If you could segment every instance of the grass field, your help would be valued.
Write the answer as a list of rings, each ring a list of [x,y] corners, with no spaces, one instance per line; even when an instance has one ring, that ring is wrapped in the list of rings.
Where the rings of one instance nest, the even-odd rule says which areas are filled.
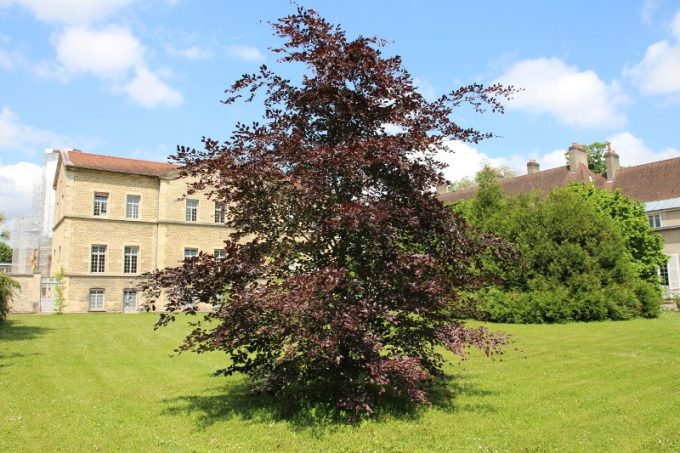
[[[664,313],[660,319],[561,325],[491,325],[513,334],[516,341],[501,360],[492,361],[478,355],[448,370],[456,376],[449,386],[455,397],[412,412],[383,411],[376,419],[350,425],[323,419],[323,411],[284,417],[268,400],[244,395],[243,377],[221,378],[209,376],[224,358],[218,354],[169,356],[187,327],[180,324],[153,332],[154,315],[14,315],[0,329],[0,451],[378,451],[680,451],[680,313]]]

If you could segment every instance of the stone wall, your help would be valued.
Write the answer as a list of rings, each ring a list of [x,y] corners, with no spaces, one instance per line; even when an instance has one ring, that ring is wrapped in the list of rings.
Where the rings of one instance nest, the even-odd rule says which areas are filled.
[[[21,285],[21,289],[15,292],[13,300],[11,304],[11,312],[16,313],[35,313],[39,312],[40,304],[41,280],[41,276],[38,274],[10,274],[9,276]]]

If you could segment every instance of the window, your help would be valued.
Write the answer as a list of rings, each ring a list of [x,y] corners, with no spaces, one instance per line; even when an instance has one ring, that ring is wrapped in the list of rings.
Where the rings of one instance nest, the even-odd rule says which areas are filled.
[[[662,228],[663,226],[663,217],[662,213],[657,214],[649,215],[648,218],[649,225],[654,228]]]
[[[191,199],[187,199],[186,202],[186,221],[191,222],[196,222],[197,220],[198,200]]]
[[[124,273],[137,273],[138,255],[139,247],[135,246],[124,246]]]
[[[93,212],[94,216],[102,216],[106,215],[107,211],[108,203],[108,193],[95,192],[94,199],[94,210]]]
[[[186,259],[193,258],[198,256],[198,249],[194,248],[185,248],[184,251],[184,258]]]
[[[669,286],[669,279],[668,266],[667,264],[663,264],[663,265],[659,267],[659,274],[660,282],[662,286]]]
[[[92,245],[91,252],[91,272],[105,272],[106,245]]]
[[[127,195],[126,200],[126,218],[131,219],[135,219],[139,218],[139,209],[140,201],[141,197],[137,195]]]
[[[133,289],[123,289],[123,311],[127,312],[130,311],[137,311],[137,292]]]
[[[226,257],[226,254],[225,249],[215,249],[214,252],[214,257],[218,259],[222,259]]]
[[[225,207],[223,203],[215,201],[215,212],[214,221],[215,223],[224,224],[225,222]]]
[[[104,311],[104,289],[100,288],[93,288],[89,290],[89,311]]]

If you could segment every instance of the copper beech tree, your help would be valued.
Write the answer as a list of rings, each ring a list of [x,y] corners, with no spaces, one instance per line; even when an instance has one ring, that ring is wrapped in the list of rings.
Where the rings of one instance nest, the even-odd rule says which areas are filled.
[[[447,139],[477,142],[491,135],[457,125],[451,118],[454,109],[466,102],[479,111],[503,112],[501,100],[514,92],[513,87],[468,85],[430,102],[424,100],[398,58],[381,55],[382,39],[360,37],[349,41],[341,28],[328,23],[313,10],[298,8],[295,13],[272,24],[283,45],[273,50],[281,63],[303,63],[307,74],[296,84],[262,66],[256,74],[245,75],[228,89],[225,104],[233,104],[243,93],[250,102],[259,91],[264,91],[264,115],[261,123],[237,124],[231,137],[223,142],[204,137],[202,150],[180,147],[173,159],[182,165],[182,175],[192,178],[189,193],[200,191],[227,207],[227,223],[234,230],[226,241],[224,258],[202,253],[179,266],[147,274],[142,287],[152,310],[164,290],[168,301],[157,325],[167,325],[179,312],[196,313],[198,301],[214,307],[187,337],[178,350],[224,351],[230,360],[217,374],[246,373],[259,390],[295,399],[329,396],[337,407],[354,415],[370,414],[381,394],[401,395],[417,403],[427,402],[429,385],[444,375],[442,347],[462,356],[470,346],[491,354],[499,351],[505,337],[451,320],[446,311],[460,290],[477,285],[482,277],[474,266],[491,249],[504,258],[504,244],[475,232],[437,200],[431,188],[442,182],[441,166],[433,157]]]

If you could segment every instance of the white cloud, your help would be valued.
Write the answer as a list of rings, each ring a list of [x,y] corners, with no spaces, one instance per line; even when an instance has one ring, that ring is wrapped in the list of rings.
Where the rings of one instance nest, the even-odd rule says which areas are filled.
[[[669,147],[656,151],[652,150],[644,144],[643,140],[635,136],[627,131],[615,134],[607,139],[612,143],[612,147],[620,157],[621,166],[630,166],[672,158],[680,156],[680,149]]]
[[[674,17],[674,18],[672,22],[672,32],[676,40],[680,41],[680,10],[679,10]]]
[[[180,56],[188,59],[195,60],[211,59],[213,55],[213,52],[207,49],[204,49],[197,46],[192,46],[185,49],[176,49],[172,47],[167,47],[167,54],[174,56]]]
[[[109,26],[99,29],[95,29],[85,26],[73,26],[67,28],[54,39],[57,55],[57,67],[53,68],[48,65],[42,72],[59,77],[63,75],[91,74],[105,81],[113,93],[126,93],[131,101],[146,108],[152,108],[160,106],[174,106],[182,104],[183,98],[181,93],[164,82],[160,77],[170,77],[169,71],[159,70],[156,74],[149,69],[145,59],[145,50],[141,43],[128,29],[118,26]]]
[[[125,92],[132,101],[147,108],[152,108],[163,105],[168,106],[174,106],[182,104],[183,100],[182,94],[168,85],[146,68],[139,68],[136,73],[135,77],[128,83],[121,87],[121,91]]]
[[[22,123],[17,115],[9,108],[9,107],[5,106],[0,109],[0,150],[31,152],[48,147],[67,147],[71,140],[66,136],[47,130],[36,128]]]
[[[459,180],[465,177],[473,177],[483,166],[486,163],[496,167],[506,165],[515,168],[512,161],[502,158],[492,158],[466,143],[459,141],[448,141],[444,144],[449,148],[450,152],[440,152],[436,155],[437,160],[447,165],[443,172],[446,179],[452,182]]]
[[[132,34],[129,30],[118,26],[108,26],[99,30],[94,30],[88,27],[77,26],[67,28],[54,39],[58,61],[65,71],[69,73],[90,73],[102,78],[115,78],[123,76],[132,68],[140,66],[144,60],[144,50],[141,44]]]
[[[3,49],[0,49],[0,67],[2,67],[6,69],[14,69],[15,65],[13,56],[7,51]]]
[[[33,190],[33,186],[40,182],[42,168],[40,166],[29,162],[18,162],[10,165],[4,165],[0,164],[0,206],[3,214],[9,219],[20,216],[30,215],[32,206]]]
[[[264,55],[254,46],[236,45],[232,45],[227,48],[227,53],[231,56],[247,61],[264,61],[265,59]]]
[[[641,11],[641,18],[643,23],[647,24],[651,24],[653,17],[657,11],[659,6],[659,0],[644,0]]]
[[[654,95],[671,95],[680,94],[680,51],[680,10],[671,22],[671,30],[676,42],[664,40],[653,43],[647,49],[644,56],[640,62],[632,67],[624,69],[624,74],[628,76],[638,84],[643,93]]]
[[[436,95],[436,91],[434,86],[426,81],[417,77],[413,79],[413,83],[415,88],[426,100],[431,102],[435,100],[437,96]]]
[[[131,4],[135,0],[1,0],[0,7],[16,5],[28,9],[39,20],[47,22],[55,22],[73,24],[80,24],[89,23],[103,19],[109,16],[115,12]]]
[[[497,78],[496,82],[513,85],[524,89],[507,105],[511,109],[525,110],[534,113],[551,115],[564,124],[584,128],[609,128],[622,126],[627,120],[618,107],[626,100],[616,82],[605,84],[593,70],[580,70],[574,66],[569,66],[557,58],[540,58],[531,60],[525,60],[514,63],[504,74]]]
[[[565,153],[568,151],[565,149],[556,149],[541,156],[535,159],[539,162],[541,170],[545,170],[558,167],[566,166],[566,160]]]

